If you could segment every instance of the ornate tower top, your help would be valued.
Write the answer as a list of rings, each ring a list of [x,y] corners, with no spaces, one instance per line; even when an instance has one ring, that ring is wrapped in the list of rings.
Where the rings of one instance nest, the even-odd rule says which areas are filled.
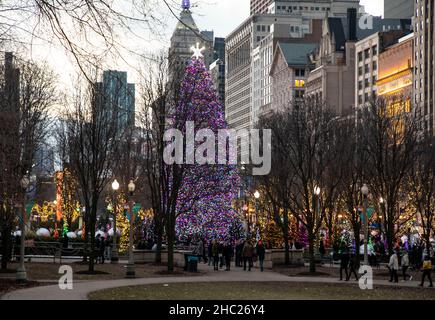
[[[185,10],[189,10],[191,5],[190,4],[190,0],[182,0],[182,9]]]

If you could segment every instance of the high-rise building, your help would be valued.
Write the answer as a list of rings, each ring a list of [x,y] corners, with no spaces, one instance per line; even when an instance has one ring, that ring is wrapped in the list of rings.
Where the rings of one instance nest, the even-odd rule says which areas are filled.
[[[250,11],[251,15],[254,14],[259,14],[266,13],[268,9],[269,4],[273,2],[273,0],[251,0],[250,3]]]
[[[96,90],[94,103],[98,106],[102,108],[104,114],[117,123],[119,134],[123,134],[126,129],[133,129],[135,124],[135,85],[127,82],[127,72],[113,70],[103,71],[103,78],[102,82],[98,82],[94,85]]]
[[[179,21],[175,29],[171,38],[171,45],[169,51],[169,66],[171,80],[180,79],[185,69],[187,62],[191,59],[192,55],[191,48],[196,46],[197,44],[201,47],[205,47],[205,49],[202,53],[204,56],[204,61],[207,68],[214,60],[214,35],[212,31],[200,31],[193,18],[190,9],[190,0],[183,0],[182,5],[182,10],[180,14]]]
[[[225,105],[225,63],[222,59],[218,59],[210,65],[210,73],[213,81],[214,87],[219,97],[219,101],[224,107]]]
[[[413,17],[414,5],[415,0],[384,0],[384,18],[405,19],[409,19]]]
[[[435,57],[434,53],[435,33],[434,25],[432,22],[435,18],[435,1],[416,0],[415,7],[415,14],[413,19],[414,27],[414,64],[415,68],[414,77],[414,104],[418,117],[422,119],[421,128],[433,133],[435,133],[435,68],[433,61]]]
[[[218,60],[219,59],[225,61],[225,38],[221,38],[217,37],[214,40],[214,61]]]

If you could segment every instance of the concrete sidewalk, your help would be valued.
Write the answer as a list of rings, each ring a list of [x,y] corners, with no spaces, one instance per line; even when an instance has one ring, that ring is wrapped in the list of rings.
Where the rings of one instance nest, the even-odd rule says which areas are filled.
[[[250,272],[245,271],[241,268],[234,268],[229,272],[221,271],[213,271],[213,268],[206,265],[200,264],[199,269],[208,273],[205,276],[181,277],[140,278],[134,279],[105,280],[97,281],[80,281],[74,282],[73,290],[61,290],[58,285],[46,286],[13,291],[2,296],[1,300],[86,300],[89,293],[100,290],[126,286],[157,284],[183,283],[190,282],[194,283],[203,282],[291,282],[336,284],[357,285],[359,283],[353,280],[347,281],[340,281],[335,278],[305,277],[291,277],[270,271],[261,272],[255,268]],[[386,280],[375,280],[373,285],[416,288],[418,287],[419,282],[415,281],[401,282],[397,284],[391,283]]]

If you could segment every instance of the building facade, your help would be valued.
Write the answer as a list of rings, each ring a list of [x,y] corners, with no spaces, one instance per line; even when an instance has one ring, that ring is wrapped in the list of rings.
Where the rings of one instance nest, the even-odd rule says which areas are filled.
[[[305,86],[308,75],[313,68],[309,58],[310,53],[316,49],[318,43],[284,43],[278,42],[272,65],[270,74],[272,79],[273,96],[272,107],[272,111],[282,111],[303,99],[305,94]]]
[[[274,0],[251,0],[250,3],[250,13],[251,15],[255,14],[259,14],[266,13],[269,5]]]
[[[384,0],[384,18],[405,19],[410,19],[413,17],[414,5],[415,0]]]
[[[435,16],[435,5],[434,1],[420,0],[416,0],[414,15],[414,64],[415,68],[414,81],[414,105],[416,109],[417,115],[421,120],[421,129],[427,130],[433,134],[435,130],[435,67],[433,63],[434,55],[434,51],[435,31],[433,23]],[[430,20],[430,24],[425,22]]]
[[[407,34],[411,33],[410,28],[405,29],[377,32],[359,41],[355,45],[355,49],[356,55],[355,59],[356,63],[355,81],[356,85],[355,96],[355,106],[362,107],[372,99],[372,97],[377,95],[377,82],[379,78],[378,74],[379,70],[379,54],[386,48],[396,43],[399,39]]]
[[[218,94],[219,98],[219,102],[224,106],[225,106],[225,63],[222,59],[218,59],[210,65],[210,73],[213,81],[214,87]]]
[[[413,75],[414,71],[413,64],[413,47],[414,36],[412,33],[400,39],[397,43],[386,48],[379,55],[379,79],[377,82],[378,92],[378,96],[384,98],[387,104],[387,113],[392,116],[405,112],[411,112],[411,103],[413,83]]]
[[[357,12],[353,9],[349,9],[348,18],[329,18],[324,21],[323,36],[314,59],[316,64],[316,69],[311,72],[308,78],[306,92],[309,97],[327,105],[339,116],[348,116],[354,114],[355,108],[358,104],[369,100],[373,93],[373,84],[377,74],[378,64],[376,56],[378,51],[378,45],[371,41],[371,49],[363,52],[362,62],[360,61],[356,49],[357,40],[368,38],[379,31],[388,30],[399,30],[410,29],[411,20],[373,18],[373,28],[360,28],[357,17]],[[371,92],[358,88],[361,80]],[[363,100],[359,100],[359,92],[364,92]],[[376,54],[374,58],[371,50]],[[358,93],[356,100],[354,95]],[[366,42],[370,43],[370,39]]]

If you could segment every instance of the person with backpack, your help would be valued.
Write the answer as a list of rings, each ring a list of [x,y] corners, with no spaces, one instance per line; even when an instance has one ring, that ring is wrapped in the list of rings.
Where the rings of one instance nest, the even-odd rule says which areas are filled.
[[[349,252],[347,247],[345,243],[343,241],[340,248],[340,281],[343,280],[343,275],[342,273],[344,269],[345,273],[345,278],[346,280],[349,276],[348,274],[349,256]]]
[[[355,281],[358,281],[358,276],[356,271],[357,265],[357,257],[355,254],[351,254],[349,261],[349,273],[346,279],[346,281],[349,281],[353,273],[355,276]]]
[[[423,262],[422,270],[423,272],[422,279],[420,285],[422,287],[423,287],[425,280],[426,276],[428,278],[430,283],[429,287],[433,287],[433,284],[431,276],[432,269],[432,265],[431,260],[429,255],[426,255],[425,259]]]
[[[248,262],[249,267],[248,271],[251,271],[251,269],[253,266],[253,262],[254,248],[250,242],[249,240],[245,242],[242,253],[243,257],[243,263],[244,271],[246,271],[247,264]]]

